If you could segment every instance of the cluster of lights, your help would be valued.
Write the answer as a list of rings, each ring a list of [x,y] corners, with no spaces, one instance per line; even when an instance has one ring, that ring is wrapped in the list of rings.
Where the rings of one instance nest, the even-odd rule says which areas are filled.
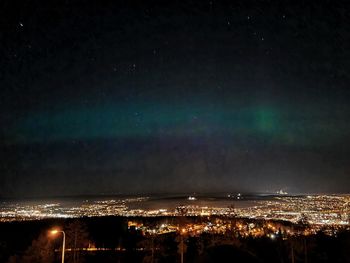
[[[137,202],[145,202],[149,199],[146,197],[90,201],[86,200],[74,206],[69,206],[58,203],[22,204],[14,203],[3,203],[0,207],[0,221],[29,220],[34,220],[48,218],[66,218],[83,217],[106,216],[114,216],[112,215],[131,217],[138,216],[145,217],[168,216],[222,216],[254,219],[275,220],[282,220],[297,223],[303,220],[308,224],[320,227],[325,226],[345,226],[349,224],[350,205],[350,196],[321,195],[303,196],[298,197],[282,196],[267,200],[255,201],[253,206],[240,208],[226,207],[201,206],[197,205],[196,199],[191,198],[189,205],[180,205],[173,209],[166,208],[156,209],[138,209],[143,206],[137,204]],[[241,194],[236,197],[243,198]],[[130,208],[135,206],[137,209]]]
[[[203,233],[214,234],[223,234],[228,233],[242,237],[268,237],[273,240],[278,237],[287,238],[291,236],[306,235],[314,233],[313,227],[298,228],[285,224],[273,221],[252,221],[248,219],[217,218],[216,218],[208,218],[199,223],[186,223],[181,225],[177,222],[172,221],[172,223],[162,222],[156,225],[152,224],[148,226],[147,221],[128,221],[128,228],[137,230],[142,232],[143,235],[160,235],[172,232],[182,235],[193,236],[197,236]]]
[[[350,205],[350,196],[317,195],[314,196],[298,197],[278,197],[269,201],[259,201],[252,207],[243,208],[235,210],[238,216],[259,219],[269,219],[289,221],[297,224],[302,219],[307,220],[307,223],[314,225],[346,225],[349,223]]]

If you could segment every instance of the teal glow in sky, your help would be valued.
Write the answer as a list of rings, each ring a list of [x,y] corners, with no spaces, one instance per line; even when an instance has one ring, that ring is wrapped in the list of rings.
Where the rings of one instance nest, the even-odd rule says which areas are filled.
[[[215,103],[203,104],[192,104],[160,103],[150,101],[149,103],[95,105],[91,107],[73,107],[62,110],[35,111],[29,112],[24,116],[16,121],[11,131],[12,143],[49,142],[71,140],[88,140],[108,138],[144,138],[151,137],[222,136],[240,140],[254,137],[269,143],[300,146],[325,145],[341,140],[350,129],[350,124],[338,118],[337,113],[325,115],[319,112],[315,108],[309,111],[304,106],[257,106],[231,105]]]

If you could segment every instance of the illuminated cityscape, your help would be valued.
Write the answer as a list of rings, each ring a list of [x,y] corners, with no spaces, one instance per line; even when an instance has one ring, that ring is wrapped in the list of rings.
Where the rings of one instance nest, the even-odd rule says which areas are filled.
[[[44,202],[2,202],[0,210],[0,218],[1,222],[14,221],[35,220],[49,218],[73,218],[88,217],[111,216],[140,217],[156,217],[167,216],[171,217],[182,216],[199,217],[218,216],[264,220],[279,220],[294,223],[299,223],[303,221],[311,225],[318,226],[346,226],[349,224],[350,206],[350,195],[319,195],[297,196],[275,196],[261,200],[239,201],[239,198],[244,200],[244,197],[239,194],[227,197],[224,201],[220,199],[211,202],[207,201],[203,206],[200,198],[189,197],[186,203],[186,197],[175,202],[175,208],[171,208],[166,201],[153,200],[149,197],[126,198],[99,200],[85,200],[73,203],[61,202],[42,203]],[[158,209],[145,208],[150,203]],[[228,205],[233,196],[238,201],[231,201],[231,205]],[[248,201],[250,204],[241,205]]]

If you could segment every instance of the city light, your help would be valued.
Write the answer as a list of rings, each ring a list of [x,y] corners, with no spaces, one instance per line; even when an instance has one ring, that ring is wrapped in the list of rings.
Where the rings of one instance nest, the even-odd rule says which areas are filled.
[[[53,230],[52,230],[49,232],[53,235],[57,235],[55,234],[59,233],[59,231],[55,229]]]
[[[314,233],[326,227],[333,228],[343,228],[349,226],[350,210],[350,195],[309,195],[307,196],[277,196],[273,198],[250,201],[249,205],[234,206],[228,205],[234,202],[228,203],[212,202],[211,205],[204,203],[198,198],[195,200],[189,200],[186,196],[183,201],[177,201],[184,204],[174,207],[168,206],[166,202],[162,202],[160,207],[155,209],[148,208],[147,204],[149,197],[143,197],[100,200],[85,200],[69,206],[61,203],[52,203],[43,201],[39,203],[3,203],[0,207],[0,222],[16,221],[37,220],[48,218],[75,218],[109,216],[142,217],[180,217],[185,216],[205,218],[215,216],[229,218],[259,220],[263,220],[268,222],[266,227],[272,234],[279,230],[277,226],[270,222],[277,221],[290,222],[294,224],[299,224],[311,226],[310,232]],[[241,221],[235,227],[245,235],[247,233],[251,235],[260,235],[263,231],[255,226],[245,225]],[[212,231],[215,227],[208,225],[201,226],[193,226],[194,232]],[[175,231],[176,226],[165,225],[154,232],[161,233]],[[49,234],[54,235],[62,231],[58,229],[52,229]],[[215,230],[221,232],[226,231],[227,227],[226,225]],[[239,204],[244,204],[245,201],[233,201]],[[188,233],[193,232],[191,229],[185,228]],[[287,233],[292,234],[291,229],[286,229]],[[244,200],[244,195],[240,195]]]

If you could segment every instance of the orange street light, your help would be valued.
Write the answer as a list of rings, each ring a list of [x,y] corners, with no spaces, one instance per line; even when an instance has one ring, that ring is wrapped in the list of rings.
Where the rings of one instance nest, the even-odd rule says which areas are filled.
[[[50,231],[50,234],[53,235],[57,235],[58,233],[62,233],[63,235],[62,253],[62,263],[64,263],[65,249],[65,232],[60,230],[54,229]]]
[[[59,231],[55,229],[53,230],[52,230],[49,232],[53,235],[56,235]]]

